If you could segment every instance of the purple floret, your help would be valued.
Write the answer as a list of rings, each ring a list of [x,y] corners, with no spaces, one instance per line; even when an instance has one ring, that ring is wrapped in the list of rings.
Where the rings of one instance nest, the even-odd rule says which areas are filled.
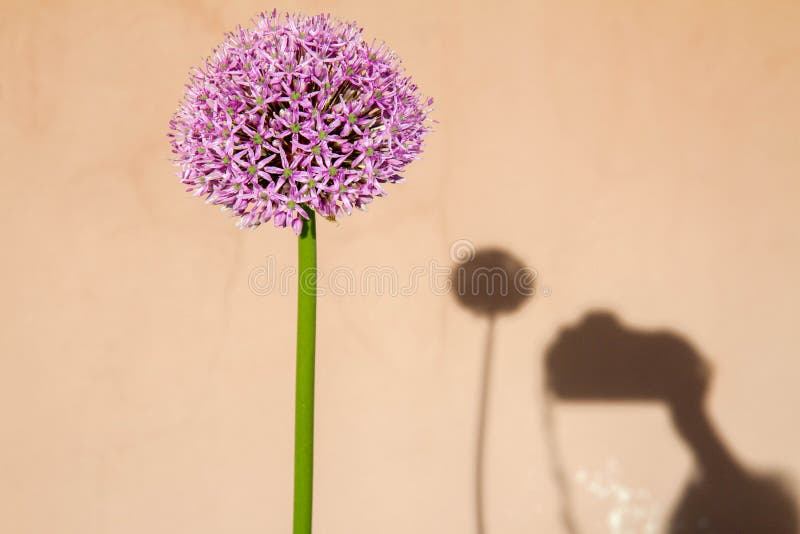
[[[382,183],[402,181],[401,171],[421,153],[432,100],[420,97],[416,86],[402,71],[400,60],[381,43],[365,43],[360,27],[324,16],[278,15],[275,11],[256,17],[253,28],[237,28],[206,61],[205,66],[194,71],[183,101],[169,125],[171,141],[182,182],[196,195],[232,211],[241,227],[255,227],[272,219],[275,226],[290,227],[298,234],[310,208],[331,220],[371,202],[373,197],[386,195]]]

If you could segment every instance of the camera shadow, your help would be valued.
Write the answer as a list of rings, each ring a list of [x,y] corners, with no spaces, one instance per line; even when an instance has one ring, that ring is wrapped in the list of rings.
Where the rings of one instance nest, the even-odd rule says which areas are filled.
[[[794,497],[779,476],[751,471],[737,459],[715,426],[706,408],[705,401],[712,375],[710,366],[692,344],[679,334],[667,330],[653,331],[635,329],[623,324],[609,311],[592,311],[576,325],[562,329],[547,350],[544,359],[546,384],[549,394],[557,401],[613,402],[664,402],[668,408],[675,430],[692,454],[695,469],[673,511],[665,532],[672,534],[798,534],[798,519]],[[577,532],[568,504],[564,508],[564,528],[571,533]],[[564,490],[564,480],[558,484]]]

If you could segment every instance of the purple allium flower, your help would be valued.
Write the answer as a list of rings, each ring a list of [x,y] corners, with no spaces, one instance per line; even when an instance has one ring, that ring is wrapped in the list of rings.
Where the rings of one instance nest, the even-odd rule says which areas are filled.
[[[255,227],[272,219],[276,227],[291,227],[298,234],[311,209],[330,219],[366,206],[376,196],[385,195],[382,183],[402,181],[401,170],[421,153],[423,137],[430,128],[427,119],[433,99],[423,100],[408,76],[404,75],[399,59],[384,44],[364,42],[361,28],[323,16],[279,15],[275,11],[257,16],[253,28],[236,28],[206,62],[204,68],[195,69],[183,100],[170,123],[171,141],[182,182],[198,196],[232,211],[241,227]]]

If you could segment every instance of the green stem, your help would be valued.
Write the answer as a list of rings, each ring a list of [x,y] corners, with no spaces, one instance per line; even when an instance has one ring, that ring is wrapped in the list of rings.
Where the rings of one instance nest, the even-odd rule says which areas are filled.
[[[296,386],[295,429],[294,500],[293,534],[310,534],[312,521],[314,418],[315,354],[316,297],[316,233],[314,212],[310,210],[310,217],[304,224],[298,242],[298,296]]]

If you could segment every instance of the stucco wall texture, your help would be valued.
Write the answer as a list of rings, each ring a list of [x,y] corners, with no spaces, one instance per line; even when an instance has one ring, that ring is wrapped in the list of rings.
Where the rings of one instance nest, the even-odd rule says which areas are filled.
[[[797,503],[794,480],[800,473],[800,333],[796,318],[800,265],[800,3],[789,1],[407,1],[402,2],[100,1],[0,2],[0,166],[2,177],[0,292],[0,532],[11,534],[251,534],[290,532],[295,298],[264,273],[286,273],[297,261],[294,234],[267,227],[251,232],[185,193],[173,172],[166,131],[191,67],[201,61],[228,31],[265,9],[331,13],[357,22],[397,51],[425,94],[435,98],[437,124],[422,159],[368,211],[334,223],[320,221],[320,269],[362,273],[387,268],[405,285],[415,269],[448,268],[454,244],[502,248],[536,271],[536,294],[517,310],[495,319],[486,417],[483,486],[484,533],[640,533],[669,531],[692,478],[710,466],[702,447],[726,450],[741,481],[768,475],[781,479],[789,507]],[[330,291],[319,299],[315,527],[320,534],[477,533],[475,493],[476,433],[488,321],[430,285],[428,273],[409,291]],[[565,327],[582,334],[582,318],[594,309],[599,331],[613,323],[629,334],[666,330],[708,368],[703,417],[715,430],[692,441],[696,420],[662,396],[624,390],[637,379],[604,374],[602,342],[593,349],[598,375],[578,398],[546,391],[546,355]],[[710,503],[741,510],[733,497],[711,491]],[[664,386],[674,379],[666,365]]]

